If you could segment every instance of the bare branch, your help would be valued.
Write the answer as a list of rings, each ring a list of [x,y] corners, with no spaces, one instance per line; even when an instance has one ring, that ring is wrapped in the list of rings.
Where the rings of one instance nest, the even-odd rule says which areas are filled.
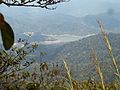
[[[42,8],[51,9],[51,10],[56,9],[56,7],[52,8],[50,8],[47,6],[53,5],[64,2],[68,2],[71,0],[26,0],[28,1],[24,0],[20,0],[20,2],[19,2],[15,0],[11,0],[9,1],[8,0],[0,2],[2,3],[8,6],[8,7],[13,6],[19,6],[32,7],[38,7]]]

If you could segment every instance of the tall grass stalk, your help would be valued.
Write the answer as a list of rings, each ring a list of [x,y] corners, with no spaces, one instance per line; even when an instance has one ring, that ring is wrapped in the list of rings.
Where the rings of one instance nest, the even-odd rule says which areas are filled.
[[[96,67],[96,71],[97,71],[101,81],[102,90],[105,90],[105,87],[103,75],[101,70],[100,65],[98,61],[98,60],[95,50],[93,50],[92,53],[92,58],[94,63]]]
[[[73,87],[72,78],[70,74],[70,71],[67,64],[65,60],[63,60],[65,68],[67,72],[68,77],[70,85],[70,89],[73,90],[74,90]]]
[[[108,37],[104,30],[104,27],[102,23],[98,20],[97,21],[97,22],[99,26],[101,35],[102,35],[104,42],[107,48],[108,52],[113,64],[114,68],[116,72],[115,73],[118,78],[119,83],[120,81],[120,74],[117,64],[116,60],[113,54],[113,50]]]

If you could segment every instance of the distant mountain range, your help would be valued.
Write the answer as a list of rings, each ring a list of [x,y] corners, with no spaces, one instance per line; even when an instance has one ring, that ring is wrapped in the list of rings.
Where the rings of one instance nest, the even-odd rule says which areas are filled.
[[[98,24],[96,23],[96,19],[99,19],[103,24],[107,32],[120,32],[119,27],[120,29],[120,21],[119,17],[120,13],[119,12],[109,11],[108,12],[99,14],[100,15],[88,15],[82,18],[82,20],[89,26],[87,27],[91,27],[92,25],[92,27],[97,29],[98,28]]]
[[[83,17],[76,17],[68,15],[58,14],[51,15],[51,14],[43,16],[34,15],[32,18],[32,16],[24,17],[24,15],[22,16],[17,16],[20,18],[14,17],[7,15],[6,16],[7,21],[11,24],[14,30],[17,34],[25,32],[36,32],[40,34],[71,34],[78,35],[82,36],[95,33],[98,33],[98,26],[96,21],[97,17],[100,21],[102,21],[105,27],[106,31],[111,32],[120,32],[120,21],[119,17],[120,13],[116,12],[107,12],[97,15],[87,15]]]

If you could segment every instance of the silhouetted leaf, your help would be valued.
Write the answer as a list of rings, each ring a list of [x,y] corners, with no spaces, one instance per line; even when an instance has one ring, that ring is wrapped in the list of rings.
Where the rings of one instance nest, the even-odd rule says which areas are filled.
[[[1,34],[4,48],[6,49],[4,50],[9,50],[11,48],[14,43],[14,33],[10,25],[9,25],[6,21],[4,25],[1,29]]]
[[[24,3],[25,1],[26,0],[21,0],[21,3]]]

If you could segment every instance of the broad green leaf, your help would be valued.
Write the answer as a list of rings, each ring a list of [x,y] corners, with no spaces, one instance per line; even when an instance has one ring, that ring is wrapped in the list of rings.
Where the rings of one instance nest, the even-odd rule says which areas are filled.
[[[1,29],[1,34],[4,48],[6,49],[4,50],[9,50],[11,48],[14,43],[14,33],[10,25],[9,25],[6,21],[4,25]]]

